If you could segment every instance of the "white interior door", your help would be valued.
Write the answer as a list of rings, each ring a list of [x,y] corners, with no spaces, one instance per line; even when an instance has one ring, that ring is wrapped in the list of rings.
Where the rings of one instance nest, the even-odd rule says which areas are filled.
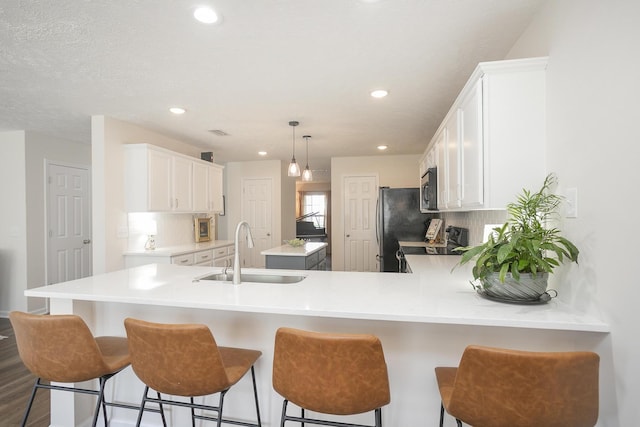
[[[47,184],[47,284],[77,279],[91,275],[92,271],[91,217],[90,183],[88,168],[76,167],[46,163]]]
[[[265,256],[260,254],[264,250],[269,249],[273,247],[272,237],[272,180],[269,178],[259,178],[255,179],[243,179],[242,188],[243,197],[242,202],[242,218],[248,222],[250,226],[254,242],[254,248],[248,249],[245,243],[241,243],[241,257],[242,267],[265,268]],[[242,242],[247,242],[243,238]]]
[[[344,178],[344,243],[344,271],[378,271],[376,260],[377,248],[375,230],[376,222],[377,176],[350,176]]]

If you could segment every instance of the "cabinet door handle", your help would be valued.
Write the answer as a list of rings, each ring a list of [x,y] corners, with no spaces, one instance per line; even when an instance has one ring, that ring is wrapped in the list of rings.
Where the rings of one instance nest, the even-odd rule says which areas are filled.
[[[91,243],[91,239],[85,239],[84,241],[83,239],[83,244],[89,244]]]
[[[271,236],[271,234],[269,233],[265,234],[268,236]]]

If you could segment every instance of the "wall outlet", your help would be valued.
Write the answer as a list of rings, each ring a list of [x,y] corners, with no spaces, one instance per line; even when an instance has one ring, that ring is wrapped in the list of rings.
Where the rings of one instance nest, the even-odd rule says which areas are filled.
[[[566,205],[565,218],[577,218],[578,214],[578,203],[577,188],[567,188],[565,192],[565,201]]]
[[[117,238],[127,238],[129,235],[129,231],[127,226],[119,226],[117,230]]]

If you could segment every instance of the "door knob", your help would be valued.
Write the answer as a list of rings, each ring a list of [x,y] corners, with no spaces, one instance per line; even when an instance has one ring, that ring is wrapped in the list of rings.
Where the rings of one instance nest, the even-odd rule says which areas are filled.
[[[346,237],[349,238],[350,236],[351,235],[347,234]]]
[[[268,236],[271,236],[271,234],[269,233],[265,234]]]

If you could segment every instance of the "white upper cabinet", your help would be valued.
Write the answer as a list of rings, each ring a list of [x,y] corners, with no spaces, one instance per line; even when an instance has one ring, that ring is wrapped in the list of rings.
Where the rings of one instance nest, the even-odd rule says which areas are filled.
[[[202,163],[194,163],[193,166],[193,210],[197,212],[205,212],[210,211],[209,198],[209,191],[210,187],[209,182],[209,166]]]
[[[216,165],[188,156],[148,144],[131,144],[125,146],[125,178],[127,209],[130,212],[220,212],[216,208],[216,203],[221,205],[222,193],[222,166]]]
[[[173,195],[172,207],[173,211],[180,212],[191,212],[194,210],[193,203],[193,187],[194,183],[193,178],[193,169],[194,161],[189,158],[178,155],[173,155],[172,183],[173,187],[172,191]]]
[[[460,193],[460,202],[459,207],[471,208],[476,207],[482,207],[484,202],[483,197],[484,193],[483,162],[482,113],[482,80],[477,80],[462,100],[458,109],[460,151],[460,162],[461,168],[459,189]]]
[[[216,213],[224,213],[223,186],[223,167],[218,165],[213,164],[209,166],[208,173],[208,180],[209,186],[208,201],[209,211]]]
[[[173,202],[172,166],[173,158],[168,152],[153,150],[143,151],[139,150],[135,151],[127,149],[126,166],[127,175],[124,183],[127,188],[128,204],[129,208],[138,206],[144,209],[128,209],[131,210],[171,211]]]
[[[503,209],[525,188],[538,188],[546,177],[545,154],[545,73],[547,58],[522,59],[480,63],[459,95],[429,144],[425,156],[434,155],[438,169],[438,209],[445,210]]]

